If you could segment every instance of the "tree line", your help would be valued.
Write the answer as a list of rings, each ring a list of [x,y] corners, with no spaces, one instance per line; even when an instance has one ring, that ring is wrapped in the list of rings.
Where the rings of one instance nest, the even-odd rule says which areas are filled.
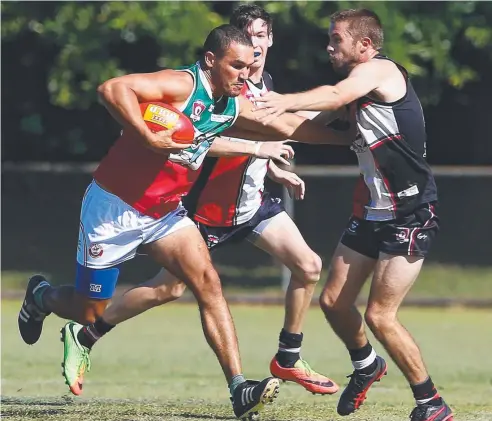
[[[42,2],[2,2],[2,161],[98,161],[117,137],[119,128],[97,100],[96,89],[101,82],[114,76],[135,72],[146,72],[189,64],[196,61],[205,37],[212,28],[226,22],[237,2]],[[492,137],[488,124],[492,114],[492,2],[364,2],[344,1],[322,2],[260,2],[274,17],[274,44],[269,53],[267,68],[272,75],[278,92],[293,92],[337,81],[329,65],[326,49],[330,13],[342,8],[363,7],[373,9],[381,18],[386,32],[383,52],[407,68],[424,107],[428,132],[428,159],[433,164],[492,165]],[[297,163],[310,164],[353,163],[354,155],[344,148],[296,145]]]

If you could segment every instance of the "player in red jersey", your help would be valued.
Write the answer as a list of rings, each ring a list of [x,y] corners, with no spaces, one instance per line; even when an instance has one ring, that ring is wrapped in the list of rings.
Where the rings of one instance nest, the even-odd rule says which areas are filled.
[[[271,361],[270,368],[273,375],[284,380],[295,381],[312,393],[331,394],[338,390],[338,386],[328,378],[314,371],[300,355],[303,322],[312,299],[313,292],[320,275],[322,264],[320,257],[308,246],[295,224],[285,211],[279,198],[271,197],[263,188],[266,175],[289,188],[297,199],[303,199],[305,184],[296,174],[280,169],[271,160],[245,156],[211,158],[210,153],[204,162],[202,172],[183,202],[191,218],[196,222],[211,252],[226,244],[247,240],[287,265],[293,275],[286,295],[284,326],[280,333],[278,352]],[[273,41],[272,18],[262,7],[252,4],[240,5],[233,13],[230,23],[245,31],[251,39],[254,47],[255,60],[241,94],[253,102],[263,93],[273,88],[271,76],[264,70],[267,53]],[[179,298],[185,290],[185,284],[164,270],[151,280],[127,292],[113,302],[103,315],[103,321],[115,325],[153,307]],[[231,145],[252,145],[251,141],[231,138]]]
[[[234,124],[239,133],[247,131],[247,136],[275,139],[308,139],[312,142],[324,142],[327,136],[339,136],[292,113],[266,128],[255,120],[251,103],[238,97],[255,58],[250,39],[241,31],[229,24],[213,29],[207,38],[201,62],[182,70],[166,70],[154,73],[122,76],[106,82],[99,89],[100,98],[111,114],[123,126],[123,134],[100,164],[83,199],[77,259],[76,286],[53,287],[43,278],[37,275],[30,280],[23,305],[19,314],[19,328],[24,341],[33,344],[39,338],[45,316],[51,312],[61,317],[84,323],[96,322],[88,334],[97,336],[110,330],[112,326],[100,318],[114,291],[121,263],[134,257],[139,246],[163,267],[184,281],[194,294],[199,306],[205,336],[216,354],[230,387],[235,415],[241,418],[254,413],[277,395],[278,381],[270,377],[261,382],[247,381],[243,377],[234,325],[221,290],[220,281],[211,263],[207,248],[198,230],[188,217],[180,201],[182,195],[187,193],[197,176],[199,167],[214,138]],[[196,132],[196,143],[191,146],[178,144],[172,140],[172,130],[153,134],[142,120],[139,103],[156,100],[167,103],[182,111],[193,120]],[[71,321],[61,330],[65,346],[64,361],[64,374],[72,393],[80,394],[84,373],[90,366],[89,347],[83,343],[87,329]]]

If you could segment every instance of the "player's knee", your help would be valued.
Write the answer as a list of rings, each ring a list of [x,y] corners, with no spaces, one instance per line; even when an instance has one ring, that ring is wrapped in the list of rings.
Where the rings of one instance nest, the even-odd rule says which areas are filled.
[[[317,254],[313,252],[309,257],[303,260],[299,267],[299,271],[302,275],[302,280],[305,284],[309,284],[316,283],[319,281],[321,275],[322,265],[322,260]]]
[[[340,299],[339,294],[335,293],[335,292],[325,288],[321,294],[319,298],[319,303],[320,307],[327,317],[331,314],[340,312],[345,311],[352,305],[346,304]]]
[[[312,252],[305,256],[298,262],[296,262],[294,267],[289,265],[290,269],[295,275],[295,280],[299,283],[306,285],[311,284],[315,284],[319,281],[321,274],[322,264],[322,260],[316,253]]]
[[[204,271],[204,276],[203,274],[205,288],[208,294],[214,295],[215,294],[222,295],[222,291],[221,284],[219,276],[217,272],[211,264]]]
[[[396,315],[383,310],[379,308],[368,308],[364,314],[364,318],[367,325],[377,338],[382,334],[389,330],[393,329],[394,325],[396,321]]]
[[[219,275],[211,264],[205,267],[202,271],[200,275],[200,279],[198,284],[195,284],[194,293],[197,300],[201,305],[214,305],[215,302],[223,297],[221,285]]]

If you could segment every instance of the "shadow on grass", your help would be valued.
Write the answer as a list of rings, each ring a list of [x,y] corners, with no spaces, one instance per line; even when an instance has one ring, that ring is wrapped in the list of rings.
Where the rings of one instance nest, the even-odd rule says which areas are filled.
[[[67,399],[61,398],[56,400],[52,400],[39,398],[20,398],[16,397],[2,396],[1,399],[2,406],[5,405],[33,406],[49,406],[62,407],[70,405],[73,403],[73,400],[69,398]]]
[[[235,420],[238,419],[232,416],[228,417],[224,416],[215,416],[211,414],[205,415],[198,414],[187,412],[182,412],[184,413],[180,413],[174,414],[184,418],[195,419],[207,419],[228,420]]]

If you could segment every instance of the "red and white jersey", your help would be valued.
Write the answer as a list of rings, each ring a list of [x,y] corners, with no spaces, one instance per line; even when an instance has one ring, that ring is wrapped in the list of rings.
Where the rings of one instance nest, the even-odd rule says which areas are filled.
[[[241,156],[237,157],[206,158],[199,179],[185,201],[186,206],[191,216],[197,221],[209,226],[229,226],[238,225],[249,221],[257,211],[261,204],[265,178],[269,160],[252,157]],[[265,71],[260,84],[255,84],[248,80],[243,87],[242,95],[254,102],[254,98],[271,89],[271,77]],[[252,142],[244,139],[228,138],[233,142]]]
[[[183,195],[187,194],[198,176],[203,158],[208,151],[215,137],[234,123],[239,111],[238,98],[232,97],[213,98],[212,88],[198,63],[182,70],[187,72],[193,77],[193,89],[186,101],[179,109],[192,120],[195,131],[195,142],[178,154],[164,155],[149,149],[133,135],[123,131],[119,139],[115,142],[94,173],[94,178],[99,185],[121,199],[126,203],[145,215],[155,218],[160,218],[177,208]]]

